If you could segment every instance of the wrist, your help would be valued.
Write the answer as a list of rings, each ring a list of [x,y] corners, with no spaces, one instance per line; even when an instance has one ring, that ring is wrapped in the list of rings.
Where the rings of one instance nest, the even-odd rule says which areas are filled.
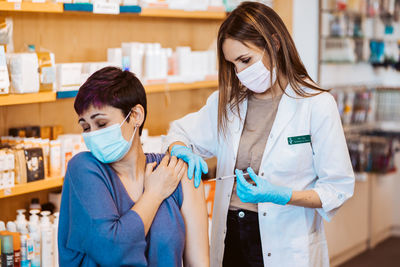
[[[159,206],[162,202],[164,199],[161,194],[155,192],[150,190],[145,190],[143,193],[142,198]]]
[[[276,193],[275,198],[273,202],[274,204],[283,205],[283,206],[288,204],[291,201],[293,192],[292,189],[284,186],[275,186],[275,191]]]

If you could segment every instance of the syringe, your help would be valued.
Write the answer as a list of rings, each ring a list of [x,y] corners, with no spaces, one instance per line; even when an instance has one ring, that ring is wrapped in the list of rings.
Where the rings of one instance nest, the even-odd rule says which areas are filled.
[[[204,181],[219,181],[231,178],[235,178],[237,176],[235,175],[230,175],[226,176],[223,176],[219,177],[206,180]],[[243,173],[243,176],[247,176],[250,174],[246,173]]]

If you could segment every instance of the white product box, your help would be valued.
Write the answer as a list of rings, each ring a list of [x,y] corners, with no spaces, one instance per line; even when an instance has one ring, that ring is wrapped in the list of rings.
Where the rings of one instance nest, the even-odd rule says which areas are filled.
[[[110,65],[110,63],[108,62],[91,62],[87,63],[83,63],[82,72],[82,74],[88,75],[89,76],[93,74],[95,72],[101,69]],[[85,80],[86,82],[86,79]]]
[[[122,0],[122,5],[127,6],[135,5],[139,5],[139,1],[137,0]]]
[[[10,188],[15,186],[15,175],[14,171],[5,172],[7,173],[7,183],[6,187]]]
[[[85,145],[84,141],[81,134],[67,134],[63,135],[60,135],[58,138],[61,144],[61,175],[64,176],[68,165],[69,160],[74,156],[80,152],[84,151],[88,151],[88,150]]]
[[[108,48],[107,51],[107,60],[109,65],[112,66],[120,68],[122,68],[122,49],[120,48]]]
[[[36,53],[12,53],[7,55],[7,61],[11,79],[11,93],[34,93],[38,92],[40,87],[39,76],[38,67],[39,69],[38,58]]]
[[[8,71],[7,66],[6,56],[5,53],[5,49],[3,45],[0,45],[0,94],[8,94],[9,92],[9,88],[10,84]]]
[[[4,185],[3,173],[0,172],[0,190],[5,188]]]
[[[7,155],[8,166],[8,170],[14,170],[15,168],[15,158],[14,153],[10,151],[11,152],[9,152],[5,155]]]
[[[61,64],[56,64],[57,74],[57,91],[63,91],[78,90],[82,82],[81,78],[82,70],[82,63],[65,63]]]
[[[123,66],[124,70],[126,67],[129,71],[133,72],[140,80],[143,76],[143,60],[145,48],[145,44],[141,43],[122,43],[122,48]]]

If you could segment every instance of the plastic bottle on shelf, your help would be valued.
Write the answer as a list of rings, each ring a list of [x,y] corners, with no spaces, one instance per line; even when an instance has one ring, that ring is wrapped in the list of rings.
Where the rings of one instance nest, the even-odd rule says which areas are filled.
[[[37,226],[36,229],[39,229],[39,218],[38,214],[40,213],[40,210],[36,209],[32,209],[31,211],[30,209],[30,214],[31,214],[29,218],[28,226],[32,225]]]
[[[0,221],[0,231],[5,231],[6,230],[5,223],[2,221]]]
[[[7,222],[7,231],[12,232],[17,232],[17,228],[15,222],[11,221]]]
[[[25,224],[25,227],[21,229],[21,234],[20,238],[21,244],[21,267],[29,267],[30,265],[30,261],[33,257],[34,250],[33,249],[33,242],[30,238],[28,234],[28,231]]]
[[[60,177],[61,175],[61,144],[60,140],[54,140],[50,141],[50,176],[53,177]]]
[[[21,248],[20,235],[17,231],[17,227],[15,223],[16,222],[9,221],[7,224],[7,231],[0,232],[0,234],[7,235],[12,235],[13,239],[13,248],[14,258],[13,256],[14,262],[14,267],[20,267],[21,265]]]
[[[2,235],[1,238],[1,249],[2,263],[2,267],[14,267],[14,255],[13,236],[11,235]]]
[[[30,208],[29,206],[30,210],[39,210],[40,213],[41,207],[39,201],[39,199],[37,198],[33,198],[31,199]]]
[[[22,230],[27,228],[27,221],[25,215],[26,210],[24,209],[18,209],[17,212],[18,214],[15,222],[17,227],[17,231],[20,233],[22,233]]]
[[[146,48],[144,60],[144,65],[145,71],[144,69],[144,74],[147,80],[151,80],[154,79],[154,56],[155,52],[152,45],[150,44],[148,44]]]
[[[52,225],[51,225],[49,217],[50,213],[49,211],[42,211],[41,214],[42,216],[40,224],[41,236],[41,266],[44,267],[52,267],[53,265],[53,240]]]
[[[31,267],[40,267],[41,259],[41,238],[39,229],[39,225],[36,223],[29,223],[29,225],[28,226],[30,235],[33,241],[33,251],[34,251],[32,260],[31,261]]]
[[[55,212],[54,214],[53,231],[53,243],[54,247],[53,250],[54,254],[53,267],[57,267],[59,266],[58,255],[58,232],[59,216],[59,212]]]

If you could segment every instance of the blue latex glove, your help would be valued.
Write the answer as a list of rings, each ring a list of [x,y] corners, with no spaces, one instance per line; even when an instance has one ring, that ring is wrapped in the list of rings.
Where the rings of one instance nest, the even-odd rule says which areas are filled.
[[[256,184],[256,186],[249,183],[245,179],[241,170],[236,169],[235,172],[237,176],[237,194],[242,202],[252,203],[269,202],[276,204],[282,205],[286,205],[290,200],[292,196],[292,189],[282,186],[273,185],[268,181],[259,177],[254,173],[253,169],[249,167],[247,170],[251,178]]]
[[[185,146],[180,145],[177,145],[173,146],[170,152],[171,156],[175,156],[180,159],[184,160],[188,165],[188,179],[193,179],[193,173],[195,177],[194,182],[195,187],[198,188],[200,184],[201,180],[201,177],[202,173],[207,174],[208,172],[208,167],[206,162],[199,156],[193,153],[192,150]]]

